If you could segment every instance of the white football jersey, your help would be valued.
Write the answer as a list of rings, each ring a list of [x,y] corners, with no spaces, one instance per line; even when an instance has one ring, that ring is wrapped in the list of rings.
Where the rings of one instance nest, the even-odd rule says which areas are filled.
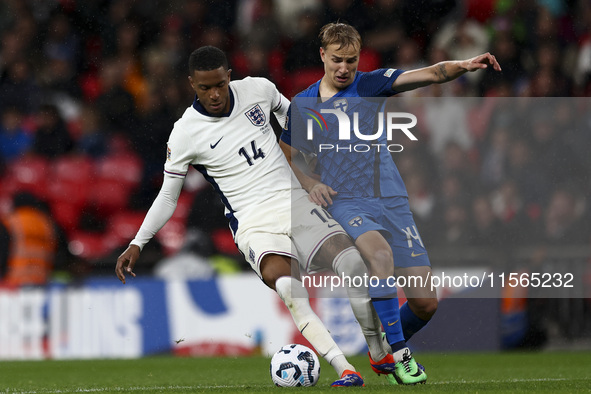
[[[255,78],[249,77],[242,80],[231,81],[229,85],[235,102],[229,116],[217,117],[204,115],[191,106],[175,124],[169,138],[165,171],[169,176],[184,177],[191,165],[201,172],[219,193],[226,208],[226,215],[230,220],[230,226],[235,234],[241,224],[265,219],[260,214],[267,214],[275,209],[289,210],[293,186],[299,187],[305,193],[297,180],[280,148],[270,122],[272,112],[287,104],[285,99],[271,82],[264,78]]]

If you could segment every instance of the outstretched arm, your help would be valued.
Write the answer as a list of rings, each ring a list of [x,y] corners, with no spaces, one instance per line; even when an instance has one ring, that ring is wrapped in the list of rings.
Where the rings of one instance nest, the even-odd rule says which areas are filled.
[[[501,71],[501,68],[494,55],[487,53],[466,60],[458,61],[445,61],[426,67],[414,70],[407,71],[401,74],[392,84],[392,89],[398,92],[407,91],[437,83],[443,83],[451,81],[457,78],[467,72],[471,72],[490,67],[497,71]]]
[[[125,285],[125,273],[135,277],[133,270],[134,266],[138,259],[141,251],[144,246],[166,223],[172,216],[176,208],[177,202],[184,182],[184,178],[171,177],[165,174],[163,183],[159,193],[148,212],[134,240],[132,240],[129,246],[118,258],[115,271],[120,281]]]

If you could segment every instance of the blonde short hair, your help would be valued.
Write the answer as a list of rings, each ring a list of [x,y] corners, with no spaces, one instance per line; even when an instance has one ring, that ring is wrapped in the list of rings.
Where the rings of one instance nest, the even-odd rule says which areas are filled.
[[[340,23],[331,23],[327,24],[321,28],[319,36],[322,48],[326,49],[330,45],[335,44],[339,45],[338,49],[341,49],[345,47],[352,46],[356,48],[361,49],[362,42],[361,37],[357,30],[352,26],[344,23]]]

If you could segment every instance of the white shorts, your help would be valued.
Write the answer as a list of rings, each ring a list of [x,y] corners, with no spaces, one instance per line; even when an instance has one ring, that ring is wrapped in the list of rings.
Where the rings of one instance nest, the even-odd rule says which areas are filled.
[[[312,264],[313,258],[325,241],[336,234],[346,234],[342,227],[321,207],[309,201],[307,194],[294,197],[290,204],[285,204],[288,209],[276,209],[272,211],[266,211],[277,219],[275,223],[271,223],[267,220],[265,226],[248,225],[245,231],[236,233],[235,240],[240,250],[258,276],[262,277],[260,270],[260,264],[264,256],[268,254],[284,255],[297,260],[302,268],[309,273],[313,273],[331,268]]]

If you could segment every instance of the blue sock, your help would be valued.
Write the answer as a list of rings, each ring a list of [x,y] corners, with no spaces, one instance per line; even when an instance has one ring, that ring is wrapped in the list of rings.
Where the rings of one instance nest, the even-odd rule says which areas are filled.
[[[429,322],[422,319],[415,315],[410,308],[407,301],[400,308],[400,316],[402,324],[402,328],[404,336],[404,340],[407,341],[417,332],[425,326]]]
[[[369,294],[373,305],[379,317],[386,334],[388,341],[394,352],[406,347],[400,319],[401,318],[396,288],[387,286],[387,279],[381,279],[376,286],[369,286]]]

